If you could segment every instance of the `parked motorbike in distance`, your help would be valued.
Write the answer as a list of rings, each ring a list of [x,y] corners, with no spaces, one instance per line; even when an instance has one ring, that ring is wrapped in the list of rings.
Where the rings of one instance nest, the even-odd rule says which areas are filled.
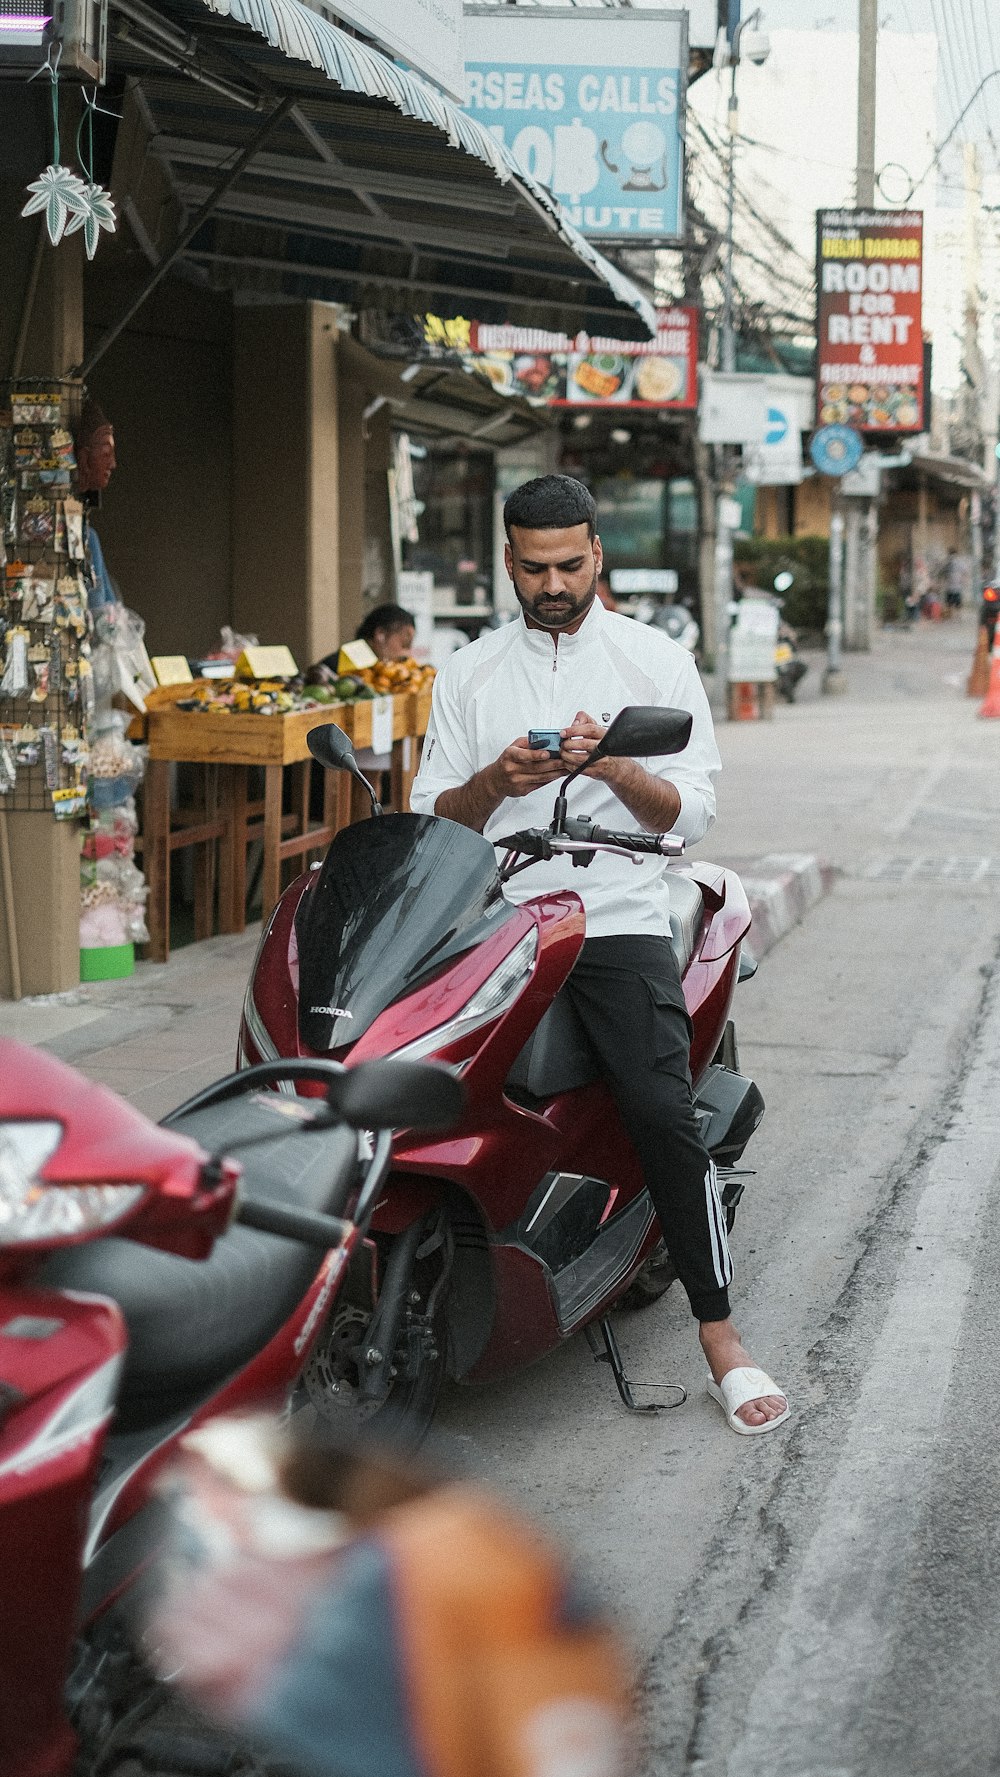
[[[637,1159],[573,1008],[561,992],[585,937],[584,906],[571,889],[549,889],[539,869],[538,896],[518,905],[504,897],[504,884],[528,867],[567,855],[581,869],[605,852],[654,872],[648,859],[678,856],[684,843],[669,835],[604,830],[568,812],[573,773],[563,782],[549,827],[511,833],[495,849],[482,835],[443,818],[380,813],[369,785],[374,817],[340,831],[323,862],[288,887],[266,925],[247,991],[240,1039],[242,1064],[337,1055],[349,1065],[380,1055],[437,1058],[460,1075],[467,1095],[463,1119],[445,1140],[428,1141],[413,1130],[397,1133],[385,1189],[303,1380],[316,1413],[337,1420],[346,1410],[376,1413],[394,1404],[422,1424],[430,1420],[445,1374],[462,1383],[485,1383],[543,1357],[582,1329],[598,1359],[609,1362],[624,1405],[637,1406],[607,1314],[617,1304],[655,1301],[675,1278]],[[671,936],[693,1025],[691,1068],[703,1137],[719,1168],[723,1213],[731,1226],[746,1177],[737,1164],[764,1110],[760,1092],[740,1071],[730,1009],[736,983],[756,966],[740,952],[751,921],[747,899],[735,873],[702,862],[668,872]],[[685,711],[629,707],[609,727],[599,749],[604,756],[650,757],[684,750],[692,721]],[[308,736],[312,756],[365,782],[346,736],[326,725]]]
[[[689,653],[696,654],[700,639],[700,628],[689,607],[684,603],[672,599],[668,602],[658,602],[647,595],[638,600],[633,612],[635,620],[660,629]]]
[[[461,1112],[462,1088],[448,1070],[392,1060],[346,1071],[330,1059],[279,1061],[226,1077],[156,1126],[112,1093],[42,1052],[0,1039],[0,1627],[0,1772],[6,1777],[80,1777],[101,1771],[163,1694],[134,1651],[133,1617],[158,1534],[155,1478],[185,1433],[214,1414],[284,1402],[293,1390],[382,1193],[390,1162],[392,1125],[440,1130]],[[293,1084],[308,1085],[313,1099],[289,1097]]]
[[[779,623],[777,641],[775,650],[776,686],[779,695],[790,704],[794,702],[798,686],[808,671],[808,667],[798,654],[798,636],[794,628],[782,619]],[[782,597],[794,583],[794,575],[786,570],[775,576],[773,584],[780,610],[782,606]]]

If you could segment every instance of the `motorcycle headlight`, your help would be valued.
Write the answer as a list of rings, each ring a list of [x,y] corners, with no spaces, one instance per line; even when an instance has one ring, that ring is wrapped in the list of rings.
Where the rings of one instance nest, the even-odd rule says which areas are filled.
[[[395,1057],[415,1060],[432,1054],[490,1022],[512,1005],[526,984],[533,970],[538,948],[538,928],[533,928],[509,953],[473,994],[462,1010],[445,1023],[392,1053]]]
[[[42,1180],[37,1174],[55,1152],[63,1135],[62,1125],[52,1120],[0,1122],[0,1246],[30,1243],[83,1235],[110,1227],[130,1211],[144,1195],[146,1186],[138,1183],[58,1183]]]

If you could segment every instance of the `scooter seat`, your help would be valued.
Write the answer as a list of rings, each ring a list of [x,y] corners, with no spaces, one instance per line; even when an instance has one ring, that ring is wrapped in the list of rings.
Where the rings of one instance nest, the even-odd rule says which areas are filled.
[[[260,1352],[293,1314],[323,1260],[318,1248],[235,1225],[217,1241],[207,1261],[192,1261],[122,1238],[109,1238],[56,1252],[35,1275],[44,1287],[77,1290],[109,1297],[120,1306],[127,1325],[129,1341],[115,1424],[116,1432],[138,1431],[196,1404]],[[356,1172],[357,1135],[346,1126],[312,1134],[300,1132],[292,1121],[278,1135],[280,1109],[246,1097],[196,1111],[170,1124],[213,1153],[231,1153],[242,1161],[245,1194],[336,1215],[343,1207]],[[268,1131],[276,1138],[241,1153],[240,1142]]]
[[[696,946],[705,910],[701,887],[694,879],[674,870],[667,870],[665,877],[668,889],[670,913],[670,937],[681,973],[687,967]]]

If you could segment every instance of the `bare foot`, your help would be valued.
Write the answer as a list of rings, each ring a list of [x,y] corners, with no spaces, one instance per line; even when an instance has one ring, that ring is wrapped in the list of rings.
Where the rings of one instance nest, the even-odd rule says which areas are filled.
[[[700,1323],[700,1341],[716,1384],[721,1384],[724,1377],[733,1369],[754,1366],[754,1361],[743,1345],[731,1319]],[[736,1416],[749,1426],[760,1426],[778,1417],[786,1410],[788,1403],[784,1396],[777,1394],[760,1397],[747,1403],[737,1410]]]

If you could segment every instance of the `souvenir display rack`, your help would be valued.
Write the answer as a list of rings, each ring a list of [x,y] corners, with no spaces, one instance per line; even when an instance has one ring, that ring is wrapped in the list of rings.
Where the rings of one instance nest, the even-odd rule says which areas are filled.
[[[88,753],[86,734],[94,702],[89,643],[83,507],[76,497],[76,467],[72,439],[82,394],[78,383],[22,379],[3,388],[0,409],[0,797],[6,810],[47,812],[59,818],[75,818],[85,811]]]

